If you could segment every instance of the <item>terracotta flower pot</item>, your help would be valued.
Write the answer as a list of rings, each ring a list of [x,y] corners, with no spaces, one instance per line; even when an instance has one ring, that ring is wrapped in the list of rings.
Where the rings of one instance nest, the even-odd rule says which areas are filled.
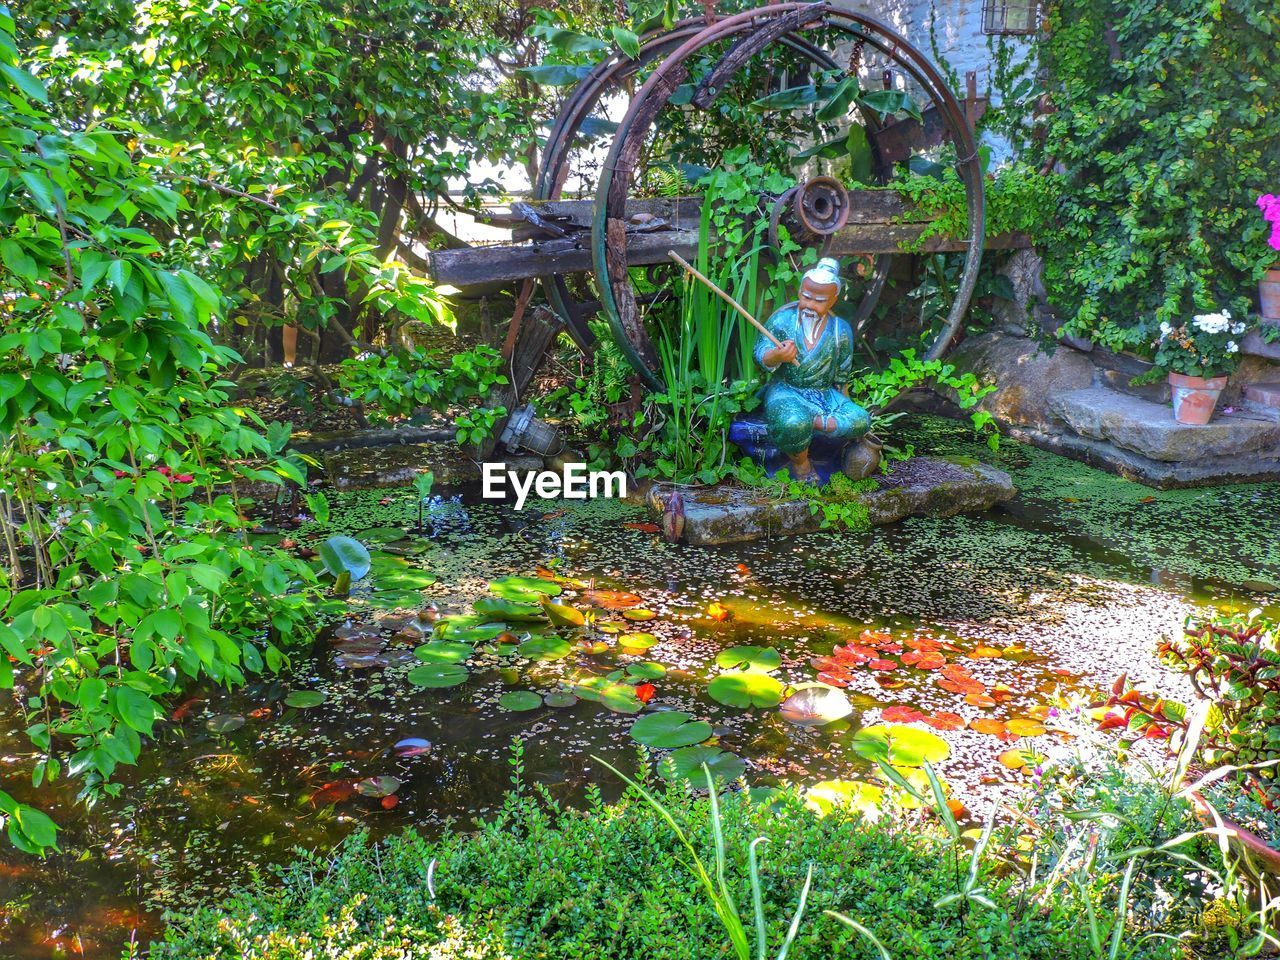
[[[1209,423],[1212,417],[1221,393],[1228,383],[1228,377],[1203,378],[1175,373],[1170,373],[1168,379],[1172,389],[1172,401],[1175,421],[1185,424],[1202,425]]]
[[[1259,281],[1260,312],[1263,319],[1272,320],[1280,320],[1280,262],[1266,272],[1263,279]]]

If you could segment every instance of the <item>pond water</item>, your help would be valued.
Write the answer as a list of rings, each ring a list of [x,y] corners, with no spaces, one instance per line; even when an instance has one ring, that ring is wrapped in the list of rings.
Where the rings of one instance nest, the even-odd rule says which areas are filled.
[[[620,502],[532,503],[520,514],[465,492],[434,500],[423,535],[399,537],[418,522],[410,490],[335,494],[330,527],[290,534],[301,539],[344,531],[383,544],[346,615],[295,657],[287,674],[234,693],[201,689],[179,704],[141,767],[122,776],[122,793],[86,813],[70,792],[36,798],[22,784],[31,759],[12,708],[0,716],[5,789],[46,807],[64,827],[62,853],[40,863],[5,851],[0,864],[0,939],[5,957],[116,956],[124,943],[154,935],[163,911],[216,897],[287,857],[294,847],[327,847],[359,827],[379,834],[412,824],[429,831],[451,819],[465,823],[493,808],[511,781],[512,740],[522,740],[524,779],[572,802],[593,782],[613,796],[618,782],[594,757],[633,772],[639,760],[631,729],[633,696],[512,711],[511,691],[610,690],[628,679],[652,683],[651,710],[679,709],[710,723],[730,774],[740,757],[750,784],[846,780],[866,775],[869,763],[854,748],[858,727],[880,724],[885,707],[914,707],[947,739],[951,755],[939,766],[960,799],[977,812],[1023,776],[996,762],[1003,750],[1029,742],[1003,731],[1033,731],[1055,697],[1107,687],[1122,672],[1174,695],[1186,691],[1152,655],[1156,642],[1196,609],[1266,606],[1280,599],[1280,487],[1270,484],[1160,493],[1008,441],[993,457],[955,423],[922,418],[913,427],[920,450],[990,459],[1013,475],[1021,494],[1006,507],[976,518],[917,519],[862,535],[818,535],[722,548],[674,547],[642,527],[650,518],[637,506]],[[479,641],[464,683],[427,689],[409,682],[428,617],[468,614],[493,579],[547,569],[565,580],[559,601],[587,610],[582,587],[637,595],[599,597],[598,621],[619,631],[590,636],[597,648],[551,642],[513,650]],[[789,684],[815,681],[814,661],[851,642],[877,645],[873,660],[898,661],[892,669],[851,668],[846,692],[855,709],[846,720],[816,729],[789,723],[775,707],[742,710],[707,695],[719,652],[740,645],[773,648],[781,661],[771,675]],[[972,683],[940,687],[941,672],[905,663],[913,649],[936,651]],[[288,706],[285,699],[303,690],[324,695],[314,706]],[[643,651],[618,641],[639,632],[655,638]],[[1041,733],[1028,750],[1063,746]],[[628,620],[638,608],[656,615],[647,621]]]

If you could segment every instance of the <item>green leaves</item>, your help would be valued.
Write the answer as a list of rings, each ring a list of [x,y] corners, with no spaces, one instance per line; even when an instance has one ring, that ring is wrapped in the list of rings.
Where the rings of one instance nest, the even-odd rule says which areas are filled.
[[[781,682],[765,673],[751,670],[723,672],[709,683],[707,692],[714,699],[729,706],[743,708],[757,707],[764,708],[777,706],[781,701],[784,688]]]
[[[640,52],[640,38],[633,32],[619,25],[614,25],[611,29],[611,34],[617,47],[630,59],[638,59]]]
[[[705,721],[695,720],[690,714],[679,711],[663,711],[648,714],[638,719],[631,727],[630,736],[638,742],[654,748],[673,748],[694,745],[708,739],[714,734],[711,725]]]
[[[427,688],[446,688],[456,686],[465,682],[469,676],[469,672],[466,668],[455,663],[426,663],[409,671],[407,678],[410,683],[416,686]]]
[[[115,711],[121,720],[134,730],[147,735],[151,734],[154,723],[162,714],[159,706],[147,693],[130,686],[118,686],[113,692]]]
[[[936,763],[946,759],[950,754],[950,748],[946,741],[934,733],[906,725],[894,724],[884,724],[862,728],[856,732],[850,742],[852,749],[861,756],[874,761],[881,761],[900,766],[922,766],[925,762]]]
[[[0,73],[20,92],[25,96],[40,103],[48,103],[48,95],[43,83],[30,73],[12,64],[0,62]]]
[[[318,549],[319,556],[325,569],[335,578],[345,571],[353,581],[363,578],[371,570],[372,562],[368,550],[358,541],[346,536],[334,536],[322,543]]]
[[[716,658],[717,665],[723,669],[739,668],[760,670],[766,672],[776,669],[781,665],[781,658],[777,650],[769,647],[753,646],[734,646],[721,651]]]

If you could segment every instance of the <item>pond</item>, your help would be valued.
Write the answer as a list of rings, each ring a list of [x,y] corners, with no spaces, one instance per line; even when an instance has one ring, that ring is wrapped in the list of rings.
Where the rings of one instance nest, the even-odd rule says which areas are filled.
[[[63,852],[42,863],[6,852],[0,867],[0,938],[16,958],[117,956],[122,944],[154,935],[164,910],[216,897],[287,858],[294,847],[327,847],[360,827],[381,834],[413,823],[428,830],[490,812],[512,781],[514,740],[522,741],[522,779],[572,803],[593,783],[614,796],[618,781],[596,758],[636,771],[635,711],[678,710],[709,723],[716,738],[693,757],[756,785],[850,781],[869,771],[863,728],[895,720],[946,738],[950,754],[939,766],[959,800],[978,813],[1026,775],[998,761],[1012,747],[1045,752],[1065,745],[1041,726],[1053,701],[1107,687],[1121,672],[1175,696],[1187,691],[1153,656],[1154,644],[1196,609],[1268,606],[1280,599],[1280,521],[1275,484],[1160,493],[1008,441],[992,456],[961,425],[921,417],[912,428],[920,450],[989,459],[1012,474],[1021,492],[1010,504],[984,516],[913,520],[864,535],[828,534],[718,548],[672,547],[650,530],[643,509],[625,502],[531,503],[520,513],[461,491],[433,501],[424,533],[404,536],[418,521],[411,490],[334,494],[332,523],[288,533],[301,541],[349,532],[376,546],[373,572],[358,585],[352,604],[282,676],[234,693],[202,688],[178,705],[141,767],[121,777],[122,791],[86,813],[69,789],[39,798],[64,827]],[[510,636],[478,639],[463,620],[496,579],[551,577],[561,603],[596,613],[598,630],[526,636],[528,624],[510,623]],[[820,728],[787,721],[769,696],[780,685],[813,682],[820,670],[843,683],[854,713]],[[0,718],[6,789],[31,803],[21,781],[31,759],[12,706]],[[736,661],[755,659],[776,679],[726,691],[709,685]],[[460,635],[415,656],[441,619]],[[770,705],[748,708],[723,702],[745,695]],[[530,585],[507,580],[511,597]]]

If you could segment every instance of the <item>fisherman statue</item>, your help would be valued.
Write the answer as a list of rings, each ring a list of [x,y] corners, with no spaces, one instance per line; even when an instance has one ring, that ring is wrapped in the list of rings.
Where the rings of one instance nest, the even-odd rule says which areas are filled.
[[[755,360],[770,376],[763,394],[763,409],[769,439],[790,461],[792,478],[814,484],[820,479],[810,459],[809,448],[816,435],[826,435],[838,443],[855,441],[867,434],[871,425],[869,413],[848,397],[848,384],[853,372],[853,333],[848,323],[833,312],[842,284],[836,259],[823,258],[803,276],[798,300],[779,308],[764,325],[772,336],[758,335],[754,353]],[[854,476],[850,455],[845,456],[845,472]]]

